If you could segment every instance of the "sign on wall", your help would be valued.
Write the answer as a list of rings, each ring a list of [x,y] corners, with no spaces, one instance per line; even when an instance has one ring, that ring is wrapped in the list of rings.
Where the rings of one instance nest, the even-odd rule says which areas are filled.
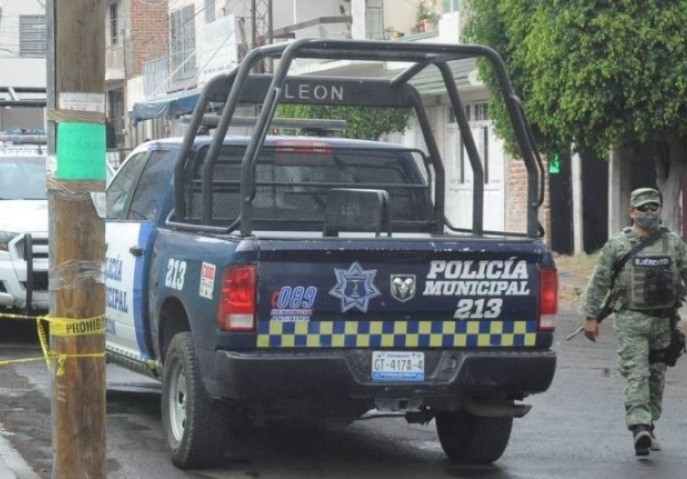
[[[200,71],[198,80],[199,86],[205,83],[214,76],[220,73],[227,72],[237,64],[237,39],[235,33],[235,25],[236,27],[235,15],[231,14],[220,18],[210,23],[205,24],[202,36],[202,44],[200,45],[201,61],[199,65]]]

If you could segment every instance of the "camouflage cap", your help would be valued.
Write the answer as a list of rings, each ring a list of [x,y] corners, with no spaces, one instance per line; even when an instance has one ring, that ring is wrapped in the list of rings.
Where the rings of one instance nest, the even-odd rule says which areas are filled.
[[[634,208],[650,203],[656,203],[662,206],[662,196],[660,192],[654,189],[650,188],[640,188],[635,190],[631,194],[631,207]]]

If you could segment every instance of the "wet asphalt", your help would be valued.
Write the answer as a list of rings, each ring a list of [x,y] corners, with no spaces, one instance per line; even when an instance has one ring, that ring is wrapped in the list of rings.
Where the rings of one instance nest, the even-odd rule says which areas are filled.
[[[635,458],[630,434],[625,427],[622,401],[623,379],[617,372],[616,345],[611,322],[604,323],[599,341],[595,345],[580,335],[568,343],[563,339],[582,323],[572,311],[559,315],[554,347],[558,355],[557,371],[552,386],[546,393],[528,398],[524,402],[534,406],[528,415],[515,421],[508,449],[499,461],[489,466],[457,466],[446,460],[439,444],[433,422],[427,425],[407,425],[403,419],[380,419],[357,422],[350,426],[293,424],[245,429],[227,444],[225,459],[219,468],[205,471],[180,471],[172,466],[164,449],[160,416],[160,391],[157,383],[112,365],[108,365],[108,477],[113,479],[242,478],[497,478],[687,478],[687,359],[668,371],[663,417],[656,427],[663,449],[642,462]],[[43,362],[34,362],[0,368],[0,468],[7,469],[11,464],[21,472],[0,471],[0,478],[50,478],[52,459],[50,412],[51,378]],[[11,358],[35,357],[38,352],[29,334],[20,340],[8,340],[6,330],[0,330],[0,361]]]

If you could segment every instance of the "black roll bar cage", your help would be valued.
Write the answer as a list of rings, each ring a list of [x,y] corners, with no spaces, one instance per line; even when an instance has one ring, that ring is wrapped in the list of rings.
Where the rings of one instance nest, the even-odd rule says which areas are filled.
[[[440,72],[469,157],[474,178],[473,197],[473,234],[481,236],[485,233],[483,226],[484,172],[448,61],[482,58],[491,65],[495,73],[528,175],[527,200],[527,237],[536,238],[542,234],[537,215],[543,196],[544,167],[536,151],[520,100],[514,93],[502,59],[494,49],[479,45],[439,44],[362,40],[301,39],[289,43],[265,46],[251,50],[234,71],[214,77],[204,87],[185,135],[176,161],[174,184],[174,207],[175,225],[186,218],[185,190],[186,160],[189,156],[208,104],[222,101],[224,105],[213,139],[202,164],[202,223],[209,226],[212,219],[212,171],[239,103],[262,103],[262,108],[243,157],[241,168],[241,209],[236,224],[240,225],[241,236],[249,236],[252,231],[252,204],[256,189],[255,166],[279,102],[404,107],[413,108],[424,136],[435,177],[435,231],[442,234],[445,226],[456,231],[465,231],[452,225],[444,218],[445,190],[445,177],[442,160],[420,95],[409,81],[430,65],[435,65]],[[347,78],[327,78],[286,76],[295,58],[342,60],[395,61],[413,64],[390,80]],[[347,84],[353,91],[353,98],[335,102],[333,98],[287,98],[288,85],[315,81],[320,85]],[[273,76],[251,75],[251,69],[265,58],[280,59]],[[369,94],[370,88],[376,88],[375,94]]]

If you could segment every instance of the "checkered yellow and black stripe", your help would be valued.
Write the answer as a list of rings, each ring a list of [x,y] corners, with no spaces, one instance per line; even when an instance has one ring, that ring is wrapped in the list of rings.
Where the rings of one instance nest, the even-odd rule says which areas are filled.
[[[359,321],[318,321],[284,322],[272,320],[258,322],[257,341],[257,348],[457,348],[464,347],[471,348],[530,347],[535,346],[537,335],[536,331],[537,321],[384,321],[367,320]]]

